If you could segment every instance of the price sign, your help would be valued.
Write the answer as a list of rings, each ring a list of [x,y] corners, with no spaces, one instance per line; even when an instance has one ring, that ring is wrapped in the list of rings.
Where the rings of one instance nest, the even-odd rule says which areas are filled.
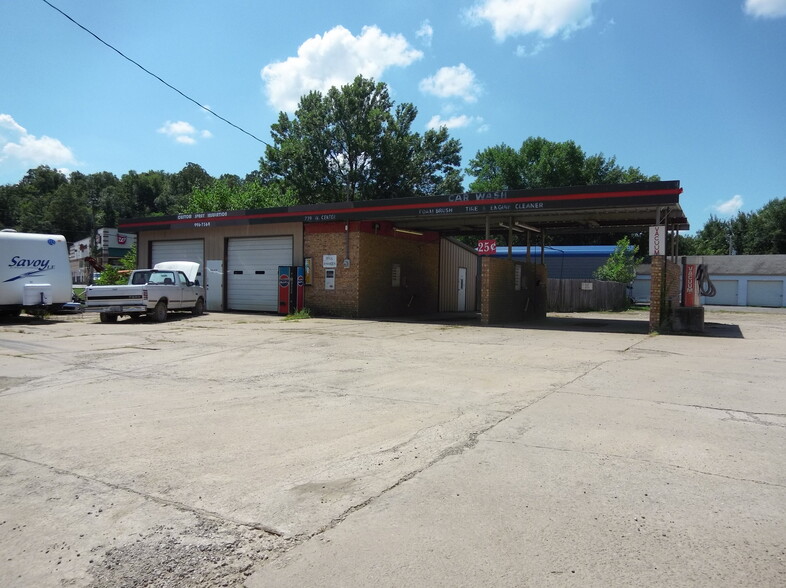
[[[492,239],[493,240],[479,240],[478,243],[477,250],[479,255],[492,255],[496,253],[496,241]]]

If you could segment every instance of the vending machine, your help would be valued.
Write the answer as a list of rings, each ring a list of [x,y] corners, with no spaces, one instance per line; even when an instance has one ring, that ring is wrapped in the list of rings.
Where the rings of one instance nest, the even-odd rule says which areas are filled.
[[[292,314],[301,310],[304,308],[305,270],[303,266],[279,266],[278,271],[279,299],[278,308],[278,314],[285,315]]]

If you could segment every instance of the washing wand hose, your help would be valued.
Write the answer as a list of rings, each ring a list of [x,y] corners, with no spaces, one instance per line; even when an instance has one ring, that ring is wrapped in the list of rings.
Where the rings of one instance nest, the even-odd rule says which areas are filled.
[[[697,269],[696,278],[700,294],[707,297],[714,297],[716,294],[716,289],[709,276],[709,272],[704,264],[700,264]]]

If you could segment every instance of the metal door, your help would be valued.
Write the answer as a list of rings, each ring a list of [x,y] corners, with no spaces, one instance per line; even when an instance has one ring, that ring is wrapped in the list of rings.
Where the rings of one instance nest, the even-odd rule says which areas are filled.
[[[206,281],[205,285],[206,293],[206,307],[208,311],[221,311],[223,303],[223,282],[224,278],[223,267],[223,260],[206,260]]]
[[[467,272],[467,268],[459,267],[458,270],[458,294],[457,311],[461,312],[466,311],[466,290]]]

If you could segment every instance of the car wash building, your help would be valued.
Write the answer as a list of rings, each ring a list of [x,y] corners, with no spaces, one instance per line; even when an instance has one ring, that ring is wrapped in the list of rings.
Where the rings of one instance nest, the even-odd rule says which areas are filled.
[[[545,317],[547,272],[543,255],[528,254],[521,259],[491,257],[496,241],[510,242],[516,232],[532,246],[544,244],[545,235],[646,230],[650,225],[662,225],[668,233],[689,228],[678,202],[681,191],[678,181],[511,191],[296,206],[252,210],[215,212],[123,220],[118,229],[138,234],[138,266],[143,267],[169,260],[197,261],[202,265],[208,310],[281,312],[279,267],[302,267],[304,305],[318,314],[348,317],[404,316],[442,312],[479,311],[484,323],[510,322]],[[454,238],[461,235],[483,236],[477,251],[466,246]]]

